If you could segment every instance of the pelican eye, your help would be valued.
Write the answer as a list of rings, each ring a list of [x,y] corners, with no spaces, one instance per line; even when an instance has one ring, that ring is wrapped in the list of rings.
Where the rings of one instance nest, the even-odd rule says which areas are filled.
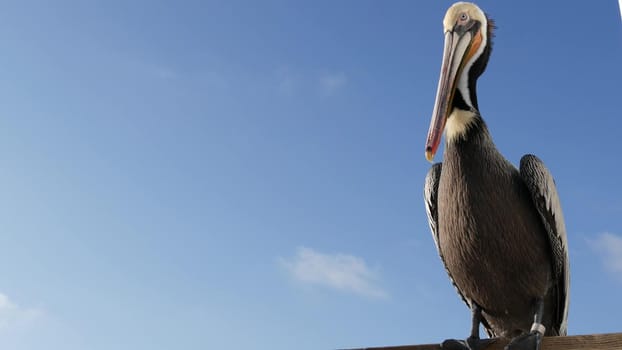
[[[459,21],[461,22],[465,22],[469,20],[469,17],[467,13],[461,13],[459,17]]]

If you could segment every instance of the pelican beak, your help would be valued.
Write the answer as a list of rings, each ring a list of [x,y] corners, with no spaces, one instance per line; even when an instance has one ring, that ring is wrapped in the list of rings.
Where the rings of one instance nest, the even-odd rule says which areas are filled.
[[[461,32],[449,30],[445,32],[445,40],[442,64],[437,93],[431,121],[426,141],[425,152],[426,159],[431,162],[437,152],[447,119],[453,109],[452,103],[459,79],[466,62],[473,56],[481,44],[482,38],[480,30],[474,32],[468,31]]]

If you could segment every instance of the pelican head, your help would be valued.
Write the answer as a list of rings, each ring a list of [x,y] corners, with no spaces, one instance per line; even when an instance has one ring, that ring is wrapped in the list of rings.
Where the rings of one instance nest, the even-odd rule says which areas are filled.
[[[479,114],[475,88],[477,79],[485,69],[491,50],[490,40],[494,24],[476,4],[464,2],[457,2],[448,9],[443,21],[445,42],[438,88],[430,126],[426,142],[425,154],[428,161],[432,161],[440,143],[441,137],[449,118],[453,123],[451,131],[448,127],[448,138],[462,135],[468,127],[470,116]],[[450,130],[453,135],[449,135]]]

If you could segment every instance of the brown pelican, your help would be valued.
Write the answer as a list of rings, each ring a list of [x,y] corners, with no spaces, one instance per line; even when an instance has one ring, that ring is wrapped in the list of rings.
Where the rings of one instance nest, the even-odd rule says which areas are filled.
[[[439,84],[425,151],[427,160],[432,161],[444,130],[446,143],[442,162],[433,165],[426,177],[424,197],[430,225],[436,246],[450,279],[472,312],[472,330],[466,341],[445,340],[443,348],[477,349],[487,345],[487,340],[479,340],[479,325],[482,324],[490,337],[512,338],[507,349],[539,349],[542,336],[566,334],[569,291],[569,272],[567,242],[563,216],[554,180],[542,161],[532,154],[523,156],[518,170],[499,153],[479,111],[475,83],[486,67],[491,51],[491,41],[494,24],[476,4],[459,2],[449,8],[443,21],[445,43]]]

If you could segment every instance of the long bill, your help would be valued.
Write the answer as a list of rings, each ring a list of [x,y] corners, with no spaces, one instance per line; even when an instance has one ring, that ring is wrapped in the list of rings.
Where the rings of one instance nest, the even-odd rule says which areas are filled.
[[[448,31],[445,34],[445,40],[442,65],[441,70],[436,98],[425,147],[425,155],[427,160],[431,162],[438,149],[447,119],[453,108],[452,103],[458,81],[466,60],[465,54],[470,51],[472,34],[468,32],[460,34],[456,32]]]

